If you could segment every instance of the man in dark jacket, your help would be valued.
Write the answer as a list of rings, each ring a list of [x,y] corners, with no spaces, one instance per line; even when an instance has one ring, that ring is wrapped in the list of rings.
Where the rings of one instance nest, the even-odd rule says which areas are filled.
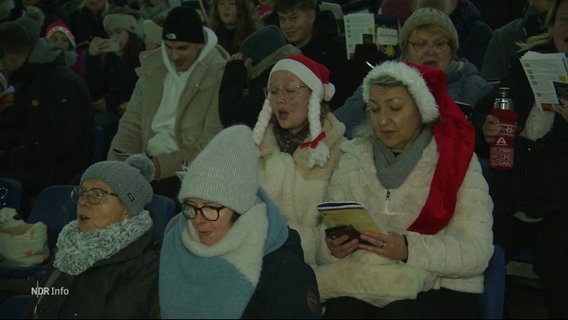
[[[72,70],[65,66],[65,58],[61,50],[42,39],[36,40],[31,38],[35,43],[30,54],[21,53],[18,58],[26,63],[14,69],[9,81],[14,85],[14,105],[4,111],[0,117],[0,176],[16,179],[22,183],[22,216],[26,217],[31,206],[31,199],[47,186],[54,184],[66,184],[70,182],[88,167],[94,136],[94,123],[91,102],[86,85]],[[5,38],[5,33],[22,31],[23,27],[13,22],[5,22],[0,30],[0,39]]]

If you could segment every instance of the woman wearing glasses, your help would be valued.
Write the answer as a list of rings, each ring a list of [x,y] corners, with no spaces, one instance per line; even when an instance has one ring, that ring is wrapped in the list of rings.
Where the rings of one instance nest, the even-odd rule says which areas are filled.
[[[151,161],[145,156],[135,155],[124,161],[104,161],[93,164],[82,175],[79,186],[73,190],[71,197],[77,204],[77,219],[66,225],[59,234],[55,256],[52,267],[39,285],[50,289],[50,294],[35,296],[30,310],[34,318],[147,318],[153,315],[151,308],[157,306],[158,288],[159,246],[151,217],[144,207],[152,200],[153,192],[149,182],[153,175],[153,167]]]
[[[313,272],[303,259],[298,233],[287,226],[277,207],[260,187],[258,168],[259,152],[253,141],[251,129],[243,124],[222,130],[191,163],[183,180],[178,200],[183,204],[183,215],[175,216],[168,226],[162,247],[160,265],[160,308],[162,318],[189,318],[214,319],[247,318],[264,319],[273,318],[288,319],[321,318],[321,310],[316,280]]]
[[[261,184],[278,206],[291,228],[297,230],[300,234],[306,262],[315,267],[318,247],[322,240],[320,228],[321,218],[315,207],[318,203],[326,200],[326,190],[330,177],[336,166],[341,153],[340,145],[344,140],[344,125],[338,121],[328,109],[327,103],[334,94],[334,86],[329,81],[329,72],[327,68],[303,55],[292,55],[278,61],[271,70],[266,90],[266,98],[253,132],[255,141],[261,152],[260,173]]]
[[[466,60],[456,56],[459,44],[457,31],[447,14],[434,8],[423,8],[417,10],[407,19],[400,32],[399,41],[401,52],[401,60],[417,64],[435,67],[444,71],[446,79],[446,86],[449,94],[468,117],[473,106],[491,91],[491,86],[480,74],[475,65]],[[362,95],[362,87],[359,87],[351,98],[347,99],[343,106],[335,111],[336,116],[347,125],[347,137],[351,137],[352,129],[363,122],[365,105]]]

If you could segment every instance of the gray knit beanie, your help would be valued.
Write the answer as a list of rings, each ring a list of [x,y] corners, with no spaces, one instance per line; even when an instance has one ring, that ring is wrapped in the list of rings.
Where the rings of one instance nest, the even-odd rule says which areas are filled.
[[[80,180],[80,184],[89,179],[100,179],[111,187],[113,192],[116,193],[131,215],[136,215],[142,212],[147,204],[150,203],[153,197],[153,191],[149,182],[153,179],[154,171],[154,167],[150,159],[147,156],[140,154],[129,156],[125,161],[104,161],[98,162],[90,166],[83,174]]]
[[[45,19],[45,15],[39,7],[31,6],[23,12],[22,16],[14,21],[23,27],[24,27],[33,40],[36,41],[41,37],[41,27],[43,24]]]
[[[241,214],[245,213],[256,203],[257,191],[259,187],[259,181],[258,170],[260,153],[252,138],[252,130],[246,125],[236,125],[227,128],[218,133],[198,156],[191,163],[183,180],[178,197],[183,204],[188,198],[196,198],[214,202],[229,208]]]
[[[446,13],[434,8],[422,8],[414,11],[405,22],[400,31],[400,41],[399,41],[403,54],[409,50],[408,45],[409,37],[412,31],[421,26],[430,25],[435,25],[443,29],[447,32],[450,39],[450,46],[454,54],[459,46],[458,35],[454,24]]]

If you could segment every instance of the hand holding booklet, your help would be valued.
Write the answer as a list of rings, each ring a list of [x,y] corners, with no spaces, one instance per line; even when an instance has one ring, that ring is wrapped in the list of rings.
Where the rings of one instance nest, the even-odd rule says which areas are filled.
[[[363,204],[353,201],[345,201],[335,202],[325,202],[319,203],[316,207],[328,225],[332,227],[339,225],[352,225],[357,232],[361,233],[367,231],[372,231],[380,233],[386,233],[385,228],[382,227],[380,223],[372,214],[368,212]]]
[[[541,53],[529,51],[521,57],[521,62],[530,85],[535,97],[536,104],[544,111],[553,111],[554,107],[560,104],[559,99],[566,99],[566,87],[568,84],[568,61],[564,53]]]

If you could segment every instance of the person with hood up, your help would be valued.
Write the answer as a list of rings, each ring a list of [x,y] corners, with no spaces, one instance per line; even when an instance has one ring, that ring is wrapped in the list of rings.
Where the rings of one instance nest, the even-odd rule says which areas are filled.
[[[31,201],[44,188],[50,185],[74,183],[78,177],[89,165],[95,128],[90,96],[86,84],[65,63],[65,56],[60,48],[39,37],[39,27],[34,35],[17,22],[4,22],[0,30],[0,58],[10,71],[10,83],[14,84],[14,105],[3,112],[0,118],[0,176],[12,178],[22,183],[22,216],[26,218],[31,208]],[[33,43],[33,49],[17,51],[27,41]],[[17,34],[18,40],[12,41]]]
[[[178,199],[183,203],[182,213],[173,218],[167,227],[160,258],[159,287],[161,318],[227,319],[231,318],[280,319],[321,318],[321,309],[315,276],[311,268],[304,261],[298,233],[288,227],[279,210],[260,185],[258,168],[259,152],[254,142],[251,129],[243,125],[235,125],[221,131],[195,159],[190,165],[184,178]]]
[[[128,154],[145,153],[151,157],[156,169],[153,181],[154,192],[175,199],[181,183],[175,172],[181,170],[182,162],[191,162],[196,156],[222,127],[218,106],[219,89],[228,54],[223,48],[217,45],[217,38],[213,32],[204,25],[196,10],[186,6],[178,6],[169,11],[162,30],[163,43],[159,50],[143,51],[140,58],[141,66],[137,71],[139,77],[125,112],[120,119],[117,132],[109,148],[108,159],[124,159]]]

